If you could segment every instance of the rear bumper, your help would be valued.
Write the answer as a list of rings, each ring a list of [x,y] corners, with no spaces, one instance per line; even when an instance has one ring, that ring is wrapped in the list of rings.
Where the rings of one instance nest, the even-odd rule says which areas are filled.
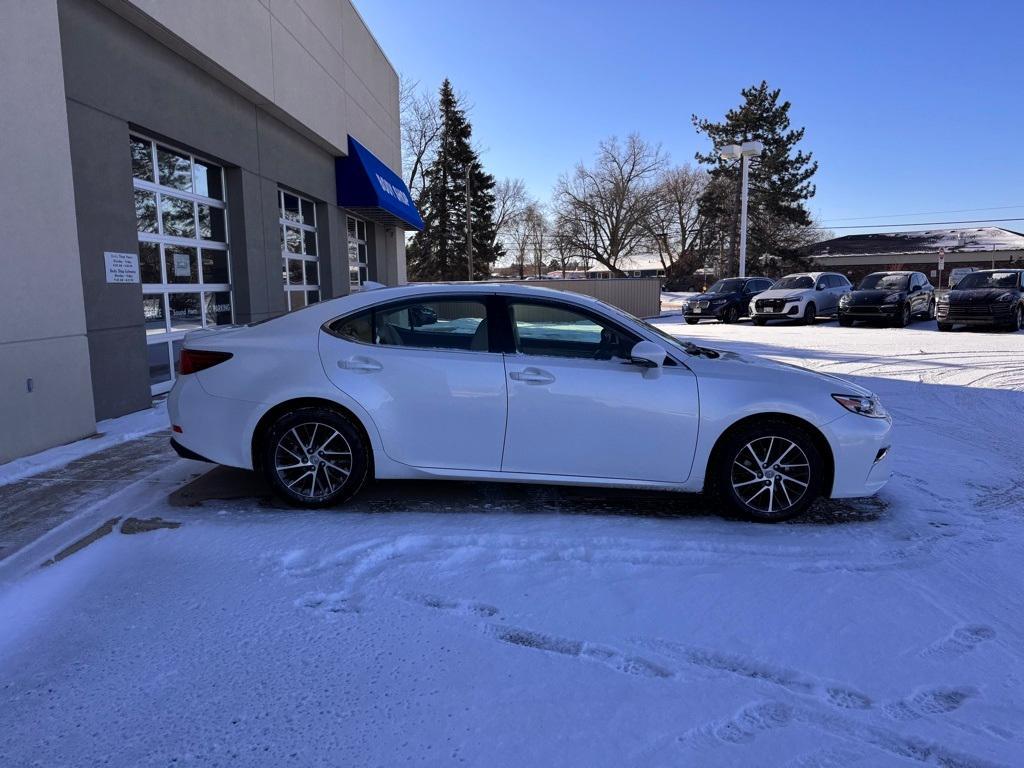
[[[209,459],[181,445],[178,441],[171,437],[170,442],[172,448],[177,454],[181,458],[209,463],[214,463]]]
[[[178,378],[168,398],[168,412],[174,433],[172,445],[179,454],[189,458],[246,469],[252,469],[251,444],[251,429],[258,417],[261,406],[255,403],[211,395],[201,386],[196,375],[185,375]]]

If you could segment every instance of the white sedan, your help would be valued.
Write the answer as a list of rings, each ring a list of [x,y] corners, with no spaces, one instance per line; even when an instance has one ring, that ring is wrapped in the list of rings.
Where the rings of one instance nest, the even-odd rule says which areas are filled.
[[[181,354],[180,375],[168,399],[174,446],[181,456],[262,472],[276,492],[294,505],[314,507],[338,503],[354,495],[368,479],[435,478],[645,488],[710,493],[723,508],[757,521],[779,521],[802,513],[818,496],[853,497],[875,494],[888,480],[892,422],[874,394],[850,382],[791,366],[681,342],[649,324],[589,297],[536,287],[482,284],[409,286],[368,291],[321,303],[267,322],[188,335]]]

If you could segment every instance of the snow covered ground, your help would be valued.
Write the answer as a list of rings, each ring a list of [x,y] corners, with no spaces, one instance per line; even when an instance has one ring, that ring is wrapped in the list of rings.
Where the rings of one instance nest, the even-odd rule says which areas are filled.
[[[764,527],[720,519],[691,498],[555,489],[382,483],[346,510],[305,514],[281,510],[255,496],[174,507],[161,492],[148,506],[130,493],[103,513],[179,520],[181,527],[133,535],[111,534],[55,565],[31,572],[0,591],[0,754],[4,765],[233,765],[742,766],[982,766],[1024,764],[1024,455],[1020,435],[1024,406],[1024,335],[857,328],[674,324],[664,317],[665,328],[696,341],[776,357],[852,377],[878,391],[897,422],[896,475],[877,501],[825,505],[808,521]]]

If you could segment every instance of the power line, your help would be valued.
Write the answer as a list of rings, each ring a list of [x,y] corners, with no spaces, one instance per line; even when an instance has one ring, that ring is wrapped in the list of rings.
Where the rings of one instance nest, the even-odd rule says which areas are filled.
[[[984,219],[945,221],[940,221],[909,223],[899,223],[871,224],[840,226],[836,227],[828,226],[811,227],[808,229],[819,230],[858,229],[873,228],[935,226],[957,224],[999,223],[1008,222],[1024,221],[1024,217],[1016,218]]]
[[[900,214],[887,214],[870,216],[852,217],[847,217],[828,219],[828,221],[855,221],[876,219],[900,218],[905,217],[955,213],[1006,210],[1024,208],[1024,204],[983,208],[965,209],[956,209]]]

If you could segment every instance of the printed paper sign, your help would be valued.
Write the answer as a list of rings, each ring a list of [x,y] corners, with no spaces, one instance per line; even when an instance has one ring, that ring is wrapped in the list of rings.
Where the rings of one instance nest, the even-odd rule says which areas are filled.
[[[183,277],[188,278],[191,274],[190,255],[181,253],[173,253],[173,269],[175,277]]]
[[[106,272],[106,282],[111,283],[140,283],[140,276],[138,255],[134,253],[111,252],[104,252]]]

